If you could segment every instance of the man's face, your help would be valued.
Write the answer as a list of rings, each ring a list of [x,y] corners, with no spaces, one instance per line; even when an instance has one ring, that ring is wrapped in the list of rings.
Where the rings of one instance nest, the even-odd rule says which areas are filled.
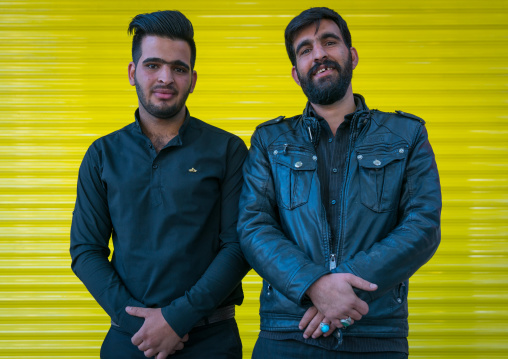
[[[132,61],[129,65],[129,80],[131,85],[136,86],[140,109],[143,109],[155,118],[164,119],[169,119],[184,111],[185,103],[188,96],[194,89],[197,77],[196,72],[192,71],[190,66],[191,51],[189,46],[184,40],[173,40],[168,38],[156,36],[145,36],[141,44],[141,56],[136,66]]]
[[[348,48],[344,42],[339,28],[333,21],[325,19],[320,22],[319,28],[316,32],[316,26],[312,25],[302,30],[295,39],[294,44],[296,55],[296,65],[293,69],[293,77],[300,86],[312,104],[329,105],[341,100],[351,87],[352,72],[358,62],[358,56],[354,48]]]

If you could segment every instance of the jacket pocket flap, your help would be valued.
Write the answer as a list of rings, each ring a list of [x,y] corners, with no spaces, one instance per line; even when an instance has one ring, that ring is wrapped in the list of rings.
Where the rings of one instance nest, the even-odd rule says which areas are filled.
[[[298,171],[299,170],[315,170],[317,167],[317,158],[314,160],[315,156],[309,156],[298,154],[281,154],[277,155],[271,156],[273,161],[277,163]]]
[[[403,160],[407,155],[407,151],[401,152],[387,153],[373,154],[372,153],[366,154],[359,154],[357,157],[360,167],[371,169],[378,169],[382,168],[391,163],[395,161]]]

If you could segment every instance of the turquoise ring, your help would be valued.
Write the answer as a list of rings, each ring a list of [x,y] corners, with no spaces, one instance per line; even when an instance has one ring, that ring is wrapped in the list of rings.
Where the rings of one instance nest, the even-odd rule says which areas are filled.
[[[323,334],[324,333],[325,333],[329,331],[330,327],[328,323],[321,322],[320,324],[320,328]]]

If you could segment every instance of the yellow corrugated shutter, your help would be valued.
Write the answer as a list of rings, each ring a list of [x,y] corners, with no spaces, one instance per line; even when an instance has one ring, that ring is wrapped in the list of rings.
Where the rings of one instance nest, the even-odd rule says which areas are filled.
[[[0,1],[0,358],[98,358],[100,344],[109,326],[109,319],[70,270],[68,250],[69,231],[78,167],[87,147],[96,138],[132,122],[137,99],[127,80],[127,65],[130,60],[130,39],[125,32],[130,19],[138,13],[177,8],[191,19],[196,31],[198,84],[188,103],[192,115],[240,135],[247,143],[256,124],[277,116],[299,114],[306,100],[290,76],[290,64],[285,53],[283,31],[290,19],[301,11],[317,4],[312,1],[206,1],[168,2],[51,0],[47,1]],[[370,107],[388,111],[403,110],[425,118],[435,151],[442,180],[444,204],[442,227],[443,241],[435,257],[412,278],[410,286],[410,350],[413,358],[503,358],[508,356],[508,95],[508,4],[507,0],[464,1],[369,1],[346,2],[324,1],[320,4],[336,9],[348,22],[361,60],[353,78],[354,91],[364,94]],[[245,357],[249,357],[258,332],[259,277],[252,273],[244,281],[246,299],[237,316],[245,349]]]

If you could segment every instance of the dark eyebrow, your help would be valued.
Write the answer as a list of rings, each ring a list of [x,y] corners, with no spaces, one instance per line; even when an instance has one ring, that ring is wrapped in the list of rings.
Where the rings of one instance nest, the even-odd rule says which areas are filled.
[[[342,41],[341,37],[340,37],[337,35],[333,33],[324,33],[320,36],[320,40],[322,40],[328,38],[333,38],[337,40]]]
[[[147,58],[142,62],[143,64],[148,63],[158,63],[162,64],[171,65],[181,66],[187,69],[188,70],[190,70],[190,66],[184,62],[180,60],[176,60],[168,62],[160,58],[152,57],[151,58]]]
[[[311,45],[311,41],[307,39],[303,41],[299,44],[298,45],[296,49],[295,53],[298,54],[301,48],[308,45]]]

